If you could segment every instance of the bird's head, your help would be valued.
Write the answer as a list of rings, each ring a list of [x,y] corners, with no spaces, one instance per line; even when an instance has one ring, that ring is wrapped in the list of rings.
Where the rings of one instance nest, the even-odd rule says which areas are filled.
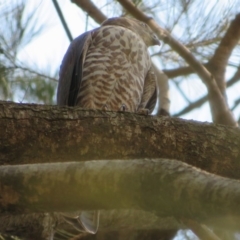
[[[134,32],[140,36],[143,40],[147,46],[149,46],[160,45],[160,41],[151,29],[146,23],[139,21],[133,18],[119,17],[115,17],[117,18],[110,18],[106,20],[102,23],[102,26],[106,26],[111,25],[124,27]]]

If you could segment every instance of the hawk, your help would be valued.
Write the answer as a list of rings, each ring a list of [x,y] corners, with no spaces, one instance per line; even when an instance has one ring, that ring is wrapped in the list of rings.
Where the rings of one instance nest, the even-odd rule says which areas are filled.
[[[148,25],[135,19],[131,18],[119,17],[105,20],[100,27],[90,31],[86,32],[75,39],[70,45],[64,57],[61,65],[59,83],[57,93],[57,105],[78,106],[83,108],[115,111],[142,112],[146,110],[151,113],[156,105],[157,95],[157,82],[150,56],[147,49],[149,46],[160,45],[159,41]],[[84,211],[78,216],[73,217],[65,215],[65,219],[79,229],[92,233],[96,233],[98,225],[99,212]]]
[[[160,44],[158,39],[149,27],[144,23],[131,18],[120,17],[107,19],[99,28],[89,31],[81,35],[71,43],[63,59],[60,71],[60,75],[57,96],[57,101],[58,105],[78,106],[83,108],[98,109],[117,111],[121,110],[132,112],[137,112],[142,109],[148,109],[151,113],[155,107],[157,95],[156,79],[149,54],[146,47],[150,46]]]

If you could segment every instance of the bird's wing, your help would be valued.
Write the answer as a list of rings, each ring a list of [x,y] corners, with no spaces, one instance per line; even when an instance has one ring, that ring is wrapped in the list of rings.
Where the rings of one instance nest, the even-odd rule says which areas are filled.
[[[66,222],[70,223],[75,229],[81,232],[85,232],[93,234],[97,234],[96,233],[98,230],[99,225],[99,221],[100,211],[83,211],[77,214],[73,214],[73,216],[72,216],[68,213],[62,213],[62,215]]]
[[[73,106],[76,104],[76,100],[80,86],[82,78],[82,71],[83,65],[85,58],[86,53],[91,42],[91,30],[81,35],[74,40],[70,45],[62,61],[60,69],[60,74],[57,93],[57,105],[64,105]]]
[[[91,43],[92,39],[92,35],[93,31],[89,31],[81,35],[74,40],[70,45],[63,59],[60,70],[60,74],[58,87],[57,94],[57,104],[61,106],[63,105],[70,106],[76,106],[76,101],[80,87],[82,78],[83,65],[85,60],[86,54]],[[62,214],[65,220],[76,228],[77,230],[94,234],[97,232],[99,223],[99,211],[82,211],[81,213],[74,216],[67,216],[66,214]]]
[[[92,234],[96,234],[97,230],[98,232],[99,223],[99,219],[100,211],[82,211],[80,215],[79,216],[78,220],[81,225],[82,225],[85,231]]]
[[[157,100],[157,91],[156,76],[152,67],[151,67],[147,74],[145,78],[144,87],[141,103],[139,107],[139,109],[144,108],[148,109],[150,113],[154,110]]]

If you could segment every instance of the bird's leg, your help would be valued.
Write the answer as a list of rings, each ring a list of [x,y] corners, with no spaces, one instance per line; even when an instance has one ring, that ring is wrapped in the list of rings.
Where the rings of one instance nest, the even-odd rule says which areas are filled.
[[[102,110],[105,111],[109,111],[110,110],[107,104],[105,104],[102,106]]]
[[[121,112],[125,112],[126,110],[127,109],[125,104],[122,104],[119,110]]]

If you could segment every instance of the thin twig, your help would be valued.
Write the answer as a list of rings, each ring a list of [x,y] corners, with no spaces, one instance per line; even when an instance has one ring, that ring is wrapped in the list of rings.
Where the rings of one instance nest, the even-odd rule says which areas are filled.
[[[63,15],[61,10],[57,2],[57,0],[52,0],[55,8],[57,12],[63,26],[68,37],[70,41],[70,43],[73,39],[73,38],[69,29]]]
[[[155,20],[149,17],[139,10],[135,6],[132,1],[126,0],[118,0],[118,2],[132,14],[136,18],[141,21],[146,22],[158,36],[161,39],[166,43],[174,50],[195,70],[198,75],[208,88],[208,94],[209,100],[212,116],[214,122],[224,124],[230,126],[236,126],[238,125],[233,116],[227,105],[223,96],[220,91],[214,78],[208,70],[195,58],[187,48],[175,39],[165,30],[158,25]]]
[[[183,115],[193,110],[194,109],[199,107],[203,105],[208,99],[208,98],[209,97],[205,96],[201,98],[189,105],[185,108],[181,110],[177,113],[172,116],[177,117],[178,117]],[[240,77],[240,65],[235,73],[230,80],[227,81],[226,86],[227,88],[233,85],[239,81]],[[233,108],[230,110],[233,111]]]
[[[58,80],[54,78],[38,72],[34,70],[24,67],[21,66],[17,64],[13,64],[15,65],[12,67],[6,68],[9,69],[20,69],[24,71],[26,71],[30,73],[36,74],[36,75],[41,77],[46,78],[55,82],[58,82]]]

